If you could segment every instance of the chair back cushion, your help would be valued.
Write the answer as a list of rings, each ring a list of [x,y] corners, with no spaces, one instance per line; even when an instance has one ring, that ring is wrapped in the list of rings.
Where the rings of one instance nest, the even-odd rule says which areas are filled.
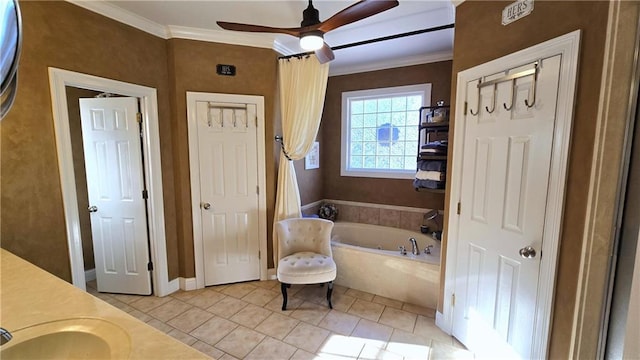
[[[276,225],[276,229],[279,243],[278,250],[278,260],[294,253],[303,252],[311,252],[332,257],[331,246],[330,242],[333,225],[332,221],[316,218],[292,218],[279,221]]]

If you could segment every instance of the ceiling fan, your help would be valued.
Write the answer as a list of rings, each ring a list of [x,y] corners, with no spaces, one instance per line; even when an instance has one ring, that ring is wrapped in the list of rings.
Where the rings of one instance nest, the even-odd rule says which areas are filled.
[[[362,0],[340,11],[324,21],[319,20],[319,11],[313,7],[312,0],[309,0],[309,5],[303,12],[303,19],[299,27],[293,28],[285,28],[217,21],[217,24],[224,29],[229,30],[251,32],[281,33],[291,35],[300,38],[300,46],[305,50],[310,51],[314,51],[320,63],[325,63],[334,59],[335,57],[331,48],[324,42],[323,35],[328,32],[337,28],[363,19],[377,14],[392,8],[399,4],[397,0]]]

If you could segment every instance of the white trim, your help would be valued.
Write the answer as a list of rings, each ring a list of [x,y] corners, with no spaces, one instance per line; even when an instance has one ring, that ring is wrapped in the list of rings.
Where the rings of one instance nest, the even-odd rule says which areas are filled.
[[[267,280],[277,280],[276,268],[269,268],[267,272]]]
[[[289,55],[298,53],[303,51],[304,50],[289,47],[280,41],[276,38],[273,43],[273,50],[283,55]],[[331,73],[331,68],[330,71]]]
[[[135,13],[122,8],[105,1],[65,0],[70,3],[158,37],[165,39],[177,38],[238,45],[262,48],[269,48],[282,55],[289,55],[301,52],[301,50],[289,47],[277,40],[277,35],[265,33],[245,33],[171,25],[164,25],[157,23]],[[336,76],[387,69],[451,60],[453,56],[452,50],[422,55],[389,59],[364,65],[359,64],[347,65],[341,67],[331,66],[328,76]],[[453,0],[454,5],[459,5]]]
[[[314,207],[317,206],[321,205],[324,201],[325,200],[321,200],[317,201],[301,206],[301,211],[304,211]]]
[[[580,38],[580,29],[570,33],[458,73],[455,116],[454,145],[452,161],[451,195],[448,209],[447,238],[447,261],[445,273],[445,285],[442,317],[436,318],[436,324],[447,333],[452,333],[453,309],[451,305],[451,297],[455,290],[459,225],[460,217],[457,213],[455,204],[459,201],[461,193],[461,185],[465,123],[464,102],[467,83],[484,75],[501,72],[507,66],[514,64],[522,64],[562,53],[561,71],[558,92],[558,102],[554,132],[549,184],[546,207],[542,248],[541,253],[546,254],[541,259],[535,320],[531,358],[546,358],[548,346],[553,305],[558,252],[560,241],[566,183],[566,176],[575,98]]]
[[[357,64],[342,66],[330,66],[329,76],[336,76],[389,69],[403,67],[425,64],[453,60],[453,51],[443,51],[445,52],[440,52],[414,56],[386,59],[375,63]]]
[[[205,41],[275,49],[274,42],[275,34],[270,34],[242,33],[219,30],[214,30],[171,25],[165,26],[150,20],[137,14],[104,1],[65,0],[73,4],[114,20],[133,27],[163,39],[180,38]]]
[[[366,89],[342,92],[341,97],[341,145],[340,154],[341,160],[340,177],[363,177],[380,178],[413,179],[415,176],[415,168],[410,170],[398,169],[386,169],[376,168],[372,169],[356,168],[348,168],[348,161],[350,157],[351,133],[350,129],[351,115],[351,105],[353,101],[359,101],[371,99],[389,98],[395,96],[423,95],[422,106],[430,106],[432,83],[422,83],[418,84],[370,89]],[[417,149],[419,139],[415,144]],[[411,158],[415,158],[414,152]]]
[[[196,106],[196,101],[208,101],[246,103],[256,104],[257,127],[258,175],[258,185],[260,190],[258,196],[258,234],[260,246],[260,279],[264,281],[267,277],[267,224],[265,154],[265,130],[264,97],[253,95],[242,95],[198,92],[186,92],[190,169],[191,201],[194,243],[194,255],[196,278],[196,285],[197,289],[205,287],[204,250],[201,228],[200,207],[200,183],[199,160]]]
[[[366,207],[370,207],[374,208],[391,210],[413,212],[424,213],[432,210],[432,209],[401,206],[389,205],[383,204],[367,203],[350,201],[327,199],[321,201],[335,204],[353,206]]]
[[[180,291],[180,278],[176,278],[168,282],[167,289],[167,293],[170,294],[178,291],[179,289]]]
[[[49,74],[56,144],[67,235],[73,285],[86,291],[82,244],[79,221],[79,214],[73,164],[66,91],[65,87],[70,86],[103,92],[107,92],[140,98],[140,104],[144,119],[143,153],[146,159],[145,168],[147,175],[147,187],[149,191],[149,228],[151,260],[155,269],[152,273],[155,296],[168,296],[168,268],[167,261],[161,164],[160,153],[157,89],[50,67]]]
[[[169,25],[167,28],[168,38],[178,38],[230,44],[273,49],[275,36],[271,34],[245,33],[222,30],[215,30]]]
[[[122,23],[133,27],[153,35],[164,39],[168,39],[168,31],[166,27],[150,20],[146,18],[105,1],[93,1],[71,0],[66,0],[66,1],[75,5]]]
[[[94,267],[93,269],[85,270],[85,281],[87,282],[91,281],[96,280],[96,270]]]
[[[188,291],[195,290],[197,289],[196,277],[190,278],[186,278],[180,277],[179,280],[179,288],[184,291]]]

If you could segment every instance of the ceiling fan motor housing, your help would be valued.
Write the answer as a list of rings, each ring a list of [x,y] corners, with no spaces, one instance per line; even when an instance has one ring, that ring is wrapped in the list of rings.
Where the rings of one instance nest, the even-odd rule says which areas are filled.
[[[308,7],[303,11],[303,19],[301,23],[301,27],[305,27],[318,24],[320,23],[319,16],[319,11],[313,7],[312,2],[311,0],[309,2],[309,3]]]

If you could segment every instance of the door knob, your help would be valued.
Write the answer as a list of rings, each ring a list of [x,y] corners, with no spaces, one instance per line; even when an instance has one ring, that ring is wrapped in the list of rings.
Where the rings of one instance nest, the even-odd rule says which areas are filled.
[[[211,204],[209,203],[203,203],[202,206],[203,209],[208,210],[211,208]]]
[[[97,212],[98,210],[97,206],[89,206],[88,209],[89,212],[92,213]]]
[[[519,252],[520,256],[523,258],[530,259],[535,258],[536,254],[536,250],[532,247],[531,246],[527,246],[525,247],[520,249]]]

